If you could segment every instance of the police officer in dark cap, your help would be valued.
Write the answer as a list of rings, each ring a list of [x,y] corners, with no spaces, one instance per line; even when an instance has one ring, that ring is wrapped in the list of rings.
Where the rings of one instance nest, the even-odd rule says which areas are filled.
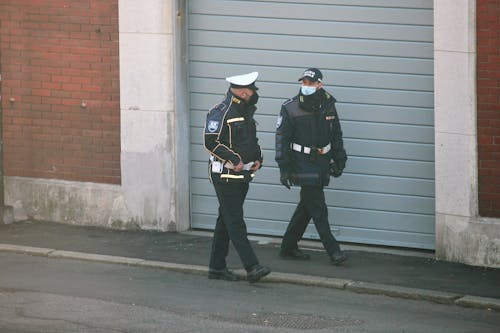
[[[328,214],[323,187],[329,184],[330,176],[340,177],[347,161],[347,157],[343,144],[342,132],[337,112],[335,106],[336,99],[323,89],[323,76],[320,70],[315,68],[306,69],[298,80],[302,83],[299,94],[283,103],[277,123],[276,138],[276,154],[275,158],[280,168],[280,182],[289,189],[291,185],[296,185],[301,187],[299,202],[283,237],[280,253],[281,258],[308,260],[310,256],[299,249],[297,243],[301,239],[310,220],[313,220],[323,245],[330,258],[332,264],[338,265],[347,259],[331,231],[328,219]]]
[[[226,78],[230,86],[223,100],[208,112],[204,133],[204,145],[210,154],[209,167],[209,175],[219,201],[218,216],[215,227],[209,265],[208,278],[235,281],[240,278],[226,267],[226,259],[228,252],[230,239],[233,244],[247,272],[247,280],[251,283],[256,282],[270,273],[270,268],[260,265],[247,236],[247,230],[243,215],[243,206],[249,187],[249,183],[262,166],[263,158],[256,134],[256,123],[253,117],[256,110],[256,104],[258,100],[257,88],[255,82],[258,76],[257,71],[247,74],[234,76]]]

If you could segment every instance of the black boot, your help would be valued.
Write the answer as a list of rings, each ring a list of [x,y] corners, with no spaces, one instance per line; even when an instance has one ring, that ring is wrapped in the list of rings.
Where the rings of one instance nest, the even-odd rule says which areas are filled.
[[[208,276],[209,279],[217,279],[229,281],[237,281],[240,279],[238,275],[231,271],[226,268],[222,269],[209,269]]]
[[[295,249],[286,251],[282,250],[280,252],[280,257],[281,257],[285,259],[304,260],[308,260],[311,257],[307,254],[301,251],[301,250],[297,248]]]
[[[254,265],[247,273],[247,279],[250,283],[254,283],[258,281],[262,278],[270,273],[271,271],[268,267],[259,265]]]
[[[333,265],[338,265],[347,260],[347,256],[343,251],[339,250],[330,255],[330,260]]]

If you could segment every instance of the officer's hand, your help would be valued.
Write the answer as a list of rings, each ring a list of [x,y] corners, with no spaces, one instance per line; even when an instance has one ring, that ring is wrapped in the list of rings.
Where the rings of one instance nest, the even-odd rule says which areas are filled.
[[[293,185],[291,180],[290,173],[286,171],[282,171],[280,174],[280,181],[282,185],[283,185],[288,189],[290,189],[290,186]]]
[[[261,165],[261,162],[258,160],[256,160],[251,168],[252,171],[258,171],[256,170],[260,169]]]
[[[236,172],[239,172],[243,170],[244,166],[244,164],[240,159],[240,161],[236,166],[235,165],[233,170]]]
[[[337,164],[333,161],[331,162],[330,163],[330,169],[329,171],[330,175],[331,175],[336,178],[341,176],[343,172],[343,169],[337,166]]]

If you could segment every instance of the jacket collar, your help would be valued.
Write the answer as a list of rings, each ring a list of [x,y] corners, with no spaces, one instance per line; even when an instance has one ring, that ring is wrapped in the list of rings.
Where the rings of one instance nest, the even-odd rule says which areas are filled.
[[[248,114],[252,117],[256,109],[256,106],[252,105],[253,106],[249,106],[244,100],[232,93],[230,89],[229,89],[226,96],[226,100],[228,104],[232,104],[234,108],[243,114]]]

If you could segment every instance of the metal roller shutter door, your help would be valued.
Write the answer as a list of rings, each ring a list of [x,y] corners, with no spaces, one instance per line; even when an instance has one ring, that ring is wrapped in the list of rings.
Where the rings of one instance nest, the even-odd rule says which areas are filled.
[[[207,153],[202,145],[202,130],[207,110],[221,99],[227,87],[224,77],[259,70],[260,103],[256,114],[260,141],[264,151],[264,165],[251,186],[245,206],[246,222],[250,233],[282,236],[298,200],[299,188],[287,190],[279,184],[279,171],[274,160],[274,136],[276,119],[283,101],[298,92],[297,78],[305,67],[314,66],[323,70],[327,90],[336,97],[349,159],[344,175],[325,189],[332,228],[337,231],[339,241],[430,249],[434,248],[434,139],[433,114],[433,0],[317,0],[304,3],[297,1],[237,1],[189,0],[188,5],[188,44],[191,141],[191,212],[193,228],[213,229],[218,205],[212,185],[207,180]],[[311,222],[305,234],[306,238],[319,238]]]

